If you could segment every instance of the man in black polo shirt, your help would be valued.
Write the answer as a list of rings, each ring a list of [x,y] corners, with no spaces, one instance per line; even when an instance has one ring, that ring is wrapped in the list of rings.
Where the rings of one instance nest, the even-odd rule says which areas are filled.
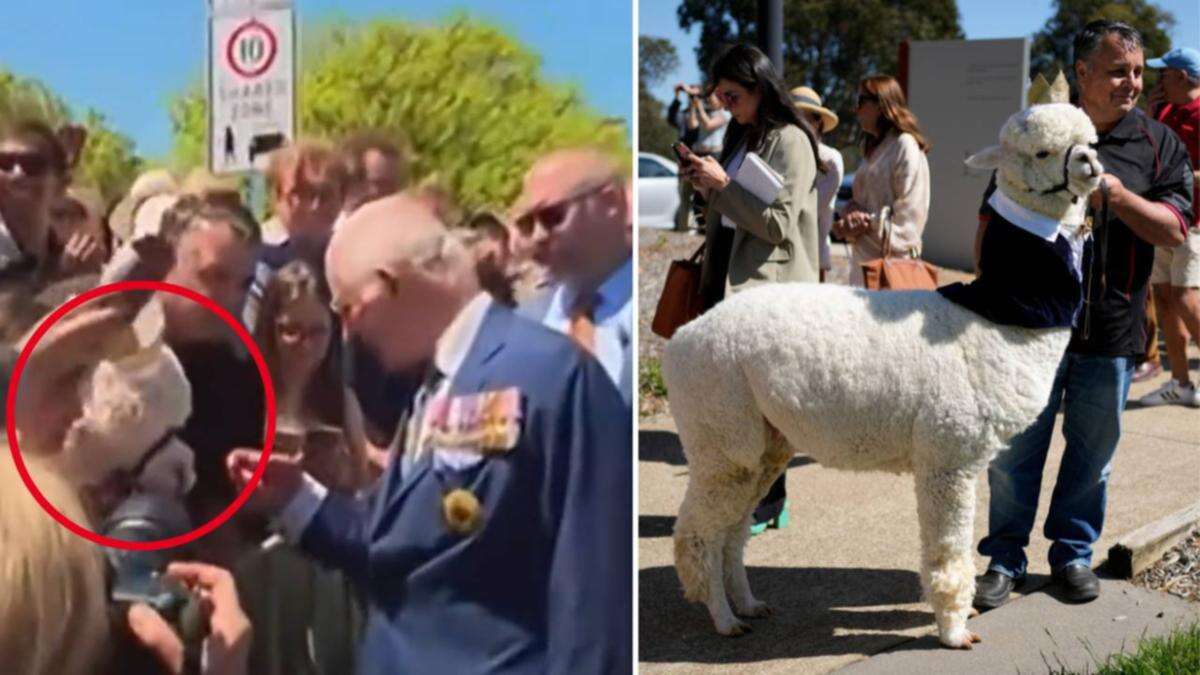
[[[1080,105],[1095,125],[1099,138],[1097,148],[1109,193],[1109,221],[1101,223],[1101,190],[1092,193],[1091,206],[1097,229],[1084,260],[1086,302],[1059,370],[1047,407],[1031,427],[1017,436],[989,467],[989,534],[980,543],[979,552],[991,558],[987,573],[977,580],[975,605],[983,610],[998,607],[1024,578],[1028,562],[1024,552],[1035,519],[1042,475],[1057,412],[1065,400],[1063,433],[1067,443],[1043,533],[1053,541],[1048,557],[1053,576],[1067,601],[1086,602],[1097,598],[1100,584],[1090,568],[1093,543],[1099,538],[1104,520],[1108,476],[1121,433],[1120,422],[1137,356],[1145,350],[1143,329],[1147,289],[1156,247],[1182,244],[1192,217],[1192,176],[1185,147],[1173,132],[1134,107],[1141,93],[1144,58],[1141,37],[1134,28],[1122,23],[1095,20],[1084,27],[1073,43]]]

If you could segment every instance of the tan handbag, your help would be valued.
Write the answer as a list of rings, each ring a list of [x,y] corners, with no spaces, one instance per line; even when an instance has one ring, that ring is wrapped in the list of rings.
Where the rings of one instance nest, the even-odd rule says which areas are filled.
[[[906,258],[896,258],[890,257],[891,220],[889,207],[884,207],[879,216],[883,233],[882,258],[861,263],[865,288],[872,290],[935,290],[939,284],[937,268],[914,255]]]
[[[702,311],[702,300],[700,292],[701,272],[701,258],[704,248],[703,243],[687,260],[673,260],[669,267],[663,290],[658,302],[651,326],[652,332],[666,339],[670,339],[678,328],[700,315]]]

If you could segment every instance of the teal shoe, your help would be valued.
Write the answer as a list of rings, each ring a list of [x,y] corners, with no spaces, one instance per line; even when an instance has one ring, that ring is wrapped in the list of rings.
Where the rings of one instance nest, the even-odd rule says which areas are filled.
[[[753,524],[750,528],[750,532],[751,536],[755,536],[765,532],[768,527],[772,529],[781,529],[787,526],[789,521],[788,508],[788,502],[786,499],[779,514],[775,517],[763,523]]]

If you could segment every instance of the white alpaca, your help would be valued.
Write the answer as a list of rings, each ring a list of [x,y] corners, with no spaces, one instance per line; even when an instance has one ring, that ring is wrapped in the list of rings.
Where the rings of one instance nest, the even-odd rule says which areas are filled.
[[[752,595],[742,560],[752,511],[798,448],[827,467],[859,471],[913,472],[921,536],[921,586],[933,608],[942,644],[965,649],[981,639],[965,627],[974,594],[973,535],[976,478],[994,456],[1044,408],[1070,333],[1069,328],[1031,329],[993,324],[936,292],[874,292],[829,285],[783,284],[762,286],[731,297],[676,333],[663,354],[663,374],[689,468],[689,481],[675,528],[675,564],[687,600],[705,602],[718,633],[738,636],[750,626],[736,617],[766,617],[772,610]],[[1088,194],[1096,187],[1101,168],[1090,145],[1097,138],[1087,115],[1067,104],[1036,105],[1011,117],[1001,131],[1001,143],[968,159],[970,166],[998,169],[998,189],[1021,206],[1059,221],[1058,231],[1078,243]]]
[[[182,496],[190,490],[195,481],[192,450],[171,433],[182,427],[191,413],[191,387],[175,354],[166,345],[156,344],[119,359],[104,359],[82,383],[83,410],[66,434],[62,452],[53,457],[62,474],[77,486],[98,486],[121,471],[128,474],[138,489],[168,496]]]

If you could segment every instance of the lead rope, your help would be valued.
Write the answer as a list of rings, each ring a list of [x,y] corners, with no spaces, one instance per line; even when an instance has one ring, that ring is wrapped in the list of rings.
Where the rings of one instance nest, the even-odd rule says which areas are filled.
[[[1093,261],[1088,270],[1087,293],[1085,300],[1084,317],[1082,332],[1082,338],[1085,342],[1090,338],[1091,320],[1091,311],[1093,303],[1093,295],[1095,264],[1096,259],[1099,258],[1101,295],[1105,292],[1106,284],[1107,258],[1107,227],[1109,202],[1109,189],[1106,182],[1101,180],[1099,188],[1101,193],[1101,207],[1099,215],[1099,221],[1093,228],[1097,238],[1093,250]]]

